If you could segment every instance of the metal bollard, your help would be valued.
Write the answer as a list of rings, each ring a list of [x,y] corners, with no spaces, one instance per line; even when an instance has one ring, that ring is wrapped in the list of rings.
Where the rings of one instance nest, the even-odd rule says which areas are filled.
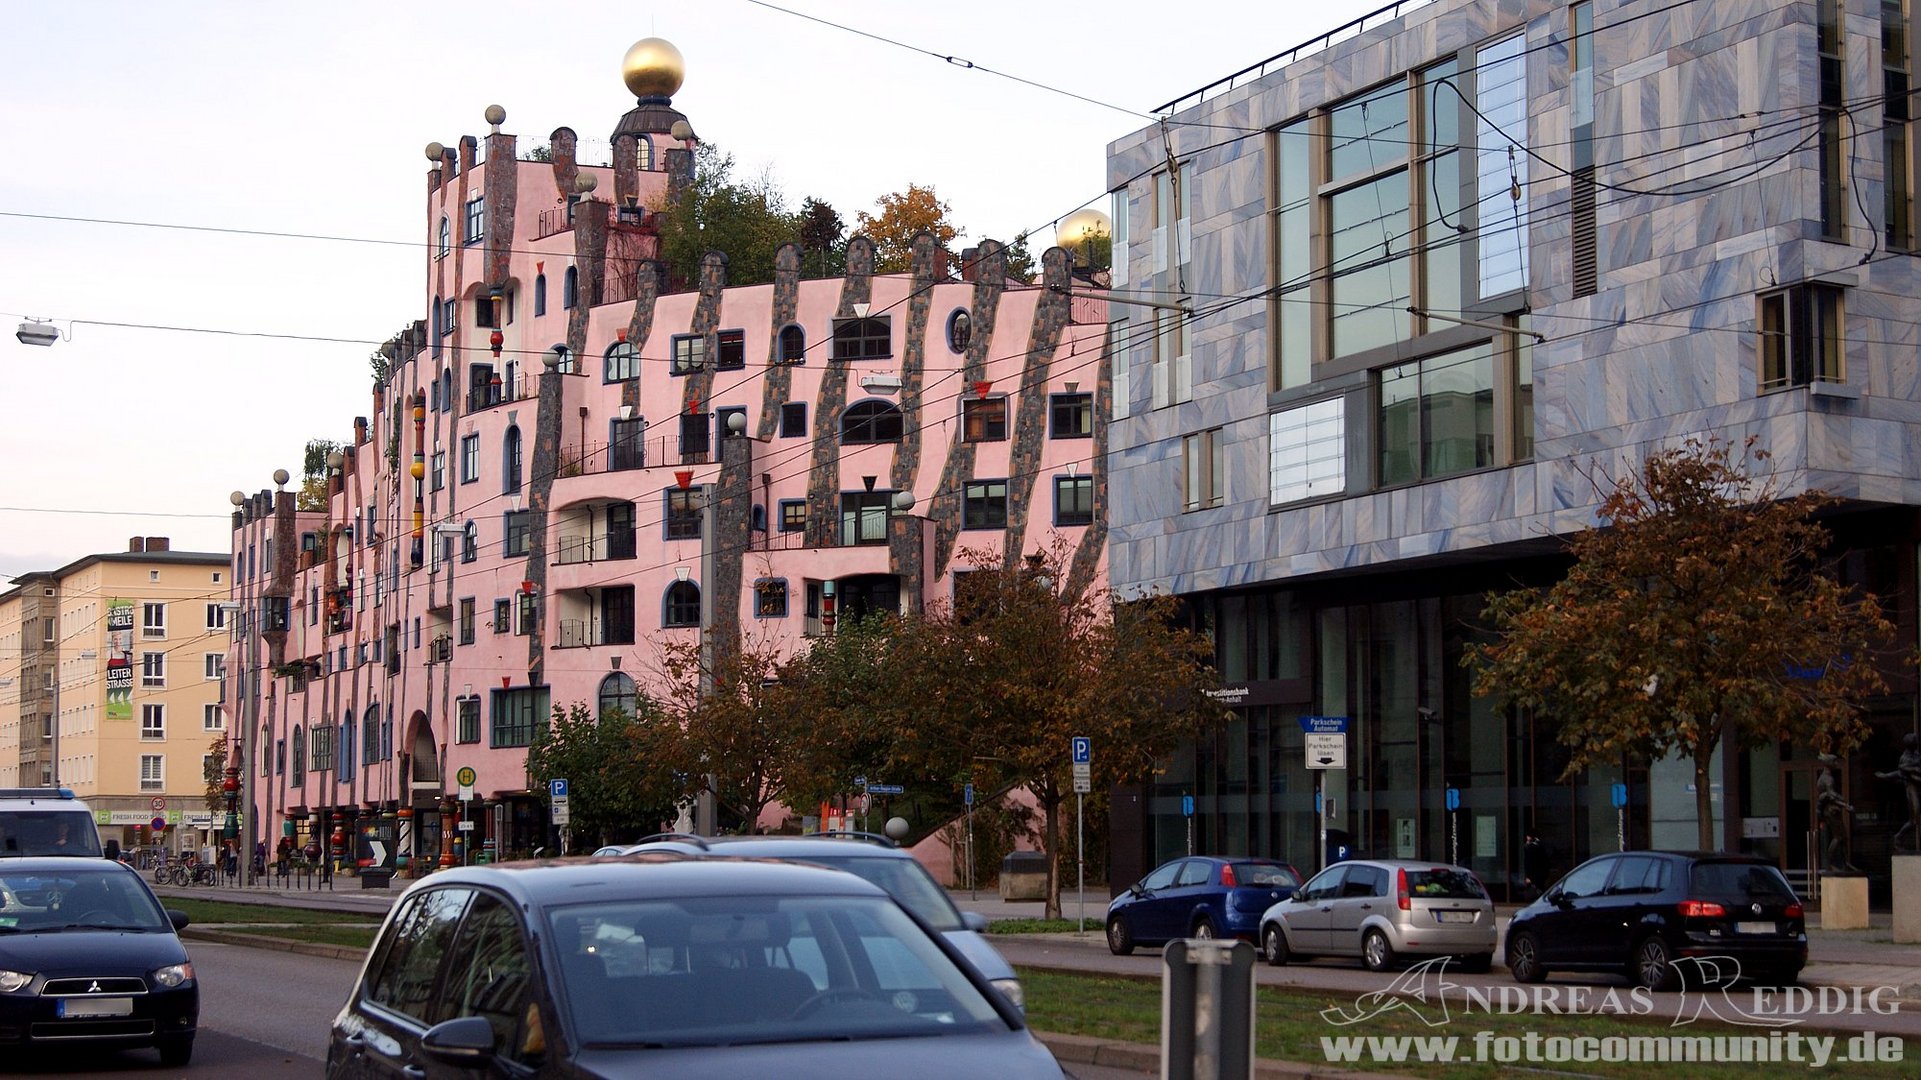
[[[1162,1080],[1250,1080],[1254,1062],[1254,948],[1247,942],[1204,939],[1171,941],[1163,951]]]

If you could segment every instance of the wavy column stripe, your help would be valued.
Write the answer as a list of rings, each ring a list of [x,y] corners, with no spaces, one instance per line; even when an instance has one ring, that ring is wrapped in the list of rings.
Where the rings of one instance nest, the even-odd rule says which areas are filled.
[[[1070,316],[1070,301],[1066,291],[1070,283],[1071,255],[1059,248],[1050,248],[1042,257],[1042,292],[1036,304],[1021,375],[1016,415],[1012,419],[1012,435],[1007,483],[1007,535],[1003,550],[1003,568],[1013,568],[1022,555],[1047,432],[1049,401],[1049,377],[1052,360]]]
[[[806,542],[813,547],[834,547],[839,514],[839,422],[847,400],[848,364],[833,362],[831,340],[821,343],[824,368],[814,407],[812,456],[809,475]],[[854,304],[871,302],[874,250],[872,240],[857,235],[848,241],[847,265],[835,318],[852,318]]]
[[[775,273],[766,374],[762,380],[763,390],[761,409],[755,426],[756,438],[765,441],[775,438],[778,431],[781,405],[789,399],[792,386],[791,366],[780,361],[781,329],[797,321],[798,291],[801,268],[801,252],[797,245],[790,243],[782,246],[775,255],[774,268]]]
[[[999,242],[986,238],[976,248],[975,285],[970,317],[972,332],[965,354],[958,394],[971,393],[971,386],[984,378],[1006,274],[1005,250]],[[973,476],[975,457],[973,444],[965,439],[965,426],[958,416],[961,406],[955,403],[955,425],[942,474],[927,515],[936,530],[934,564],[928,571],[937,577],[944,572],[951,558],[962,520],[964,483]]]

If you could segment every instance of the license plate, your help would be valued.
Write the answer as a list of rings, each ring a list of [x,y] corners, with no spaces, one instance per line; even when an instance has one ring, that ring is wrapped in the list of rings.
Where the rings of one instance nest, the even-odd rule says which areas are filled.
[[[1742,921],[1735,924],[1736,932],[1742,934],[1774,934],[1778,932],[1777,923],[1769,921]]]
[[[117,1016],[132,1015],[132,998],[119,997],[115,998],[62,998],[57,1002],[57,1015],[63,1018]]]
[[[1445,910],[1434,913],[1438,922],[1469,923],[1474,921],[1476,913],[1469,911],[1459,911]]]

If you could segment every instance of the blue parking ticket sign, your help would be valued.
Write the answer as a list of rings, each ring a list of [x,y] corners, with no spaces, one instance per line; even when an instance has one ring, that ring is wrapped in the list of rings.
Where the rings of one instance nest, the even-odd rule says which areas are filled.
[[[1303,732],[1310,734],[1344,734],[1348,732],[1349,716],[1300,716],[1299,720]]]
[[[551,798],[565,799],[569,796],[569,781],[564,778],[554,778],[549,780],[549,792]]]
[[[1091,737],[1073,737],[1071,741],[1072,763],[1077,764],[1084,764],[1091,762]]]

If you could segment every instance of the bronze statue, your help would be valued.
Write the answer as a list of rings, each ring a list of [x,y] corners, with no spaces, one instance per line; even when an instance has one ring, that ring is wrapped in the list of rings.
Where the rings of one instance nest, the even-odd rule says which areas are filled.
[[[1901,781],[1904,787],[1910,817],[1893,836],[1891,843],[1898,850],[1903,834],[1911,834],[1912,850],[1921,851],[1921,809],[1921,736],[1911,732],[1903,737],[1903,749],[1896,769],[1873,774],[1879,779]]]
[[[1860,873],[1845,856],[1844,849],[1848,820],[1854,808],[1840,796],[1833,768],[1839,761],[1834,755],[1824,754],[1819,757],[1822,767],[1816,782],[1815,809],[1816,817],[1827,837],[1824,849],[1825,873]]]

